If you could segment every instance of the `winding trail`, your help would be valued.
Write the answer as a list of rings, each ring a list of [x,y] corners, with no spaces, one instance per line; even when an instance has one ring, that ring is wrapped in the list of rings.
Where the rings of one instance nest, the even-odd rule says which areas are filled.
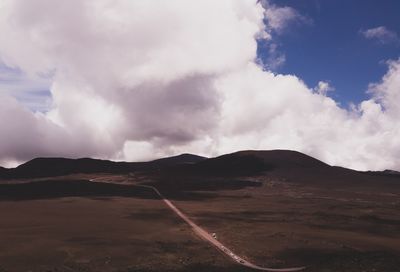
[[[169,208],[173,211],[183,220],[192,227],[193,231],[201,238],[209,242],[220,251],[227,256],[237,263],[243,266],[254,269],[258,270],[267,271],[284,272],[301,271],[307,267],[280,268],[267,268],[258,266],[250,262],[243,259],[237,255],[231,250],[225,246],[206,231],[204,229],[197,225],[191,220],[175,206],[172,202],[167,199],[160,193],[158,189],[152,186],[146,185],[140,185],[136,184],[135,186],[137,186],[152,189]]]
[[[158,189],[153,186],[140,184],[133,184],[134,186],[146,188],[153,190],[168,207],[190,226],[191,226],[193,230],[199,237],[208,242],[221,252],[231,259],[235,262],[245,267],[253,269],[262,271],[281,272],[287,272],[300,271],[305,269],[305,266],[300,267],[284,268],[272,268],[262,267],[245,260],[237,255],[231,250],[225,246],[211,235],[205,230],[196,224],[191,220],[183,213],[170,201],[162,195]],[[95,179],[89,179],[89,181],[94,182],[98,182],[111,183],[116,184],[113,182],[107,181],[103,179]]]

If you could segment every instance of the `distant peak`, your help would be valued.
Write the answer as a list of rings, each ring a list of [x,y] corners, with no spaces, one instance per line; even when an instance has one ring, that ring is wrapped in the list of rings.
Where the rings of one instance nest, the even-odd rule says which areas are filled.
[[[151,163],[168,164],[173,164],[192,163],[196,163],[204,160],[208,158],[200,156],[193,154],[188,153],[184,153],[182,154],[181,154],[169,157],[159,159],[151,161]]]

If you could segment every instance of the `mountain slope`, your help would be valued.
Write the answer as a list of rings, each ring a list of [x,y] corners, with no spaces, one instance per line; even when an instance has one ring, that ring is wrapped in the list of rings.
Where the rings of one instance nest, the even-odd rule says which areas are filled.
[[[179,186],[178,183],[187,185],[189,179],[194,180],[199,183],[200,187],[204,185],[205,178],[234,177],[263,176],[271,180],[287,181],[302,184],[308,184],[337,187],[346,187],[391,185],[399,185],[400,175],[388,174],[384,172],[362,172],[340,167],[331,166],[314,158],[296,151],[284,150],[256,151],[248,150],[224,155],[210,159],[190,154],[185,154],[156,160],[148,162],[117,162],[85,158],[81,159],[49,158],[40,158],[34,159],[13,169],[0,168],[0,178],[31,178],[57,176],[79,173],[117,173],[126,174],[131,172],[140,171],[153,176],[160,180],[168,180],[168,184]]]
[[[288,150],[270,150],[266,151],[241,151],[236,154],[243,155],[250,155],[262,159],[264,163],[272,166],[275,168],[319,168],[324,168],[329,167],[329,165],[321,161],[300,152]]]
[[[150,163],[154,164],[163,165],[170,165],[183,164],[187,164],[196,163],[207,159],[208,158],[192,154],[185,153],[180,155],[164,158],[163,158],[151,161]]]
[[[165,169],[165,173],[160,173],[160,177],[171,186],[175,184],[179,179],[185,180],[186,184],[191,177],[197,183],[207,183],[210,178],[217,177],[245,178],[251,176],[260,176],[272,181],[284,181],[293,183],[331,188],[369,188],[373,190],[384,186],[388,192],[392,186],[400,186],[400,176],[396,175],[379,175],[366,172],[357,171],[341,167],[331,166],[314,158],[299,152],[287,150],[272,150],[270,151],[240,151],[235,153],[223,155],[215,158],[208,159],[192,165],[183,165],[172,168]]]
[[[206,175],[233,176],[239,175],[240,176],[259,174],[263,172],[270,172],[278,169],[287,171],[288,169],[301,168],[305,169],[318,168],[325,169],[330,167],[330,166],[318,160],[299,152],[286,150],[256,151],[252,151],[241,151],[201,161],[190,167],[187,167],[186,171],[199,174]]]
[[[60,158],[37,158],[27,162],[15,168],[11,169],[0,168],[0,177],[7,178],[35,178],[42,177],[59,176],[77,173],[127,173],[137,171],[153,171],[153,170],[180,164],[185,164],[198,162],[207,158],[190,154],[183,154],[177,156],[169,157],[147,162],[118,162],[87,158],[76,159]]]
[[[37,177],[58,176],[76,173],[96,173],[103,172],[112,173],[127,172],[141,167],[141,163],[112,162],[112,161],[85,158],[79,159],[55,158],[36,158],[17,167],[9,170],[5,173],[5,177],[14,178],[30,178]]]
[[[5,168],[0,166],[0,177],[8,171],[9,170]]]

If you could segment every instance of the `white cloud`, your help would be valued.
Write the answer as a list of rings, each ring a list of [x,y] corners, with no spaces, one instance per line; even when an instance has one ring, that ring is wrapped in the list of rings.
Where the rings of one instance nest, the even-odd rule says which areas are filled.
[[[0,57],[7,66],[16,67],[30,75],[53,72],[51,91],[53,102],[51,111],[46,114],[46,119],[64,129],[66,134],[86,142],[87,148],[81,150],[79,146],[70,148],[77,156],[96,149],[96,155],[110,157],[117,156],[126,141],[148,141],[157,148],[196,141],[217,126],[220,100],[214,85],[215,78],[256,58],[256,36],[263,31],[263,9],[254,3],[235,0],[214,1],[210,0],[200,1],[175,0],[164,4],[157,0],[145,1],[121,1],[117,3],[109,0],[56,2],[48,0],[22,1],[6,0],[1,2],[0,17],[0,31],[5,38],[0,45]],[[16,155],[17,159],[27,159],[35,154]],[[9,147],[19,149],[18,144]],[[46,152],[36,152],[40,155]]]
[[[298,77],[265,71],[254,63],[256,56],[256,37],[269,37],[272,30],[264,25],[265,10],[254,1],[228,0],[215,1],[211,0],[193,1],[186,0],[156,1],[125,0],[119,1],[104,0],[55,2],[51,0],[2,0],[0,4],[0,31],[5,38],[0,44],[0,57],[6,65],[18,68],[28,75],[51,73],[51,94],[53,99],[50,112],[34,113],[26,109],[21,103],[7,95],[0,98],[0,161],[19,161],[38,156],[65,156],[72,157],[89,156],[118,159],[141,160],[184,152],[191,152],[203,155],[215,155],[240,149],[258,149],[287,148],[302,151],[333,164],[362,169],[400,169],[400,137],[398,96],[400,92],[399,75],[400,60],[390,62],[388,72],[381,82],[370,86],[371,99],[364,101],[349,111],[341,108],[325,94],[331,88],[327,82],[320,81],[316,89],[309,88]],[[275,29],[279,29],[279,20],[274,19]]]
[[[273,31],[280,33],[284,32],[288,27],[294,23],[303,24],[312,24],[312,20],[309,18],[301,14],[293,8],[288,6],[280,7],[270,3],[270,1],[262,0],[261,2],[263,7],[265,8],[265,17],[267,24],[266,26],[268,30]]]
[[[312,24],[312,20],[309,18],[301,14],[293,8],[286,6],[280,7],[273,4],[267,0],[261,0],[260,3],[264,9],[264,19],[265,25],[264,29],[257,38],[264,39],[263,45],[263,49],[269,53],[261,58],[257,59],[257,62],[264,66],[265,69],[274,71],[278,71],[286,62],[286,54],[280,50],[278,44],[275,40],[276,37],[286,32],[290,26],[296,25]]]
[[[268,70],[275,71],[279,70],[285,63],[286,61],[286,55],[278,49],[278,45],[277,44],[273,42],[268,42],[270,43],[265,44],[263,50],[265,50],[268,52],[267,56],[263,58],[264,59],[259,58],[256,60],[261,66]]]
[[[364,101],[357,107],[355,112],[342,109],[330,98],[312,91],[297,78],[289,75],[275,75],[269,72],[262,72],[258,67],[251,65],[245,69],[239,70],[222,81],[222,88],[229,94],[224,102],[222,130],[218,148],[222,152],[232,151],[232,147],[238,148],[265,149],[279,148],[299,150],[317,157],[329,163],[359,169],[379,169],[392,168],[399,169],[399,153],[400,143],[398,139],[400,128],[398,121],[400,114],[395,112],[397,105],[387,105],[385,111],[375,95],[369,100]],[[396,80],[400,75],[396,67],[400,67],[400,60],[393,63],[383,81],[374,87],[376,90],[384,88],[384,97],[393,92],[397,94],[400,90]]]
[[[22,160],[40,155],[57,156],[61,154],[68,156],[74,156],[76,151],[81,149],[82,153],[91,153],[96,154],[96,150],[88,148],[88,141],[90,144],[90,139],[79,139],[70,134],[59,126],[48,120],[48,119],[43,113],[33,113],[24,107],[15,99],[9,96],[4,96],[0,95],[0,152],[2,161],[17,161]]]
[[[334,91],[335,89],[328,83],[330,82],[324,81],[319,81],[317,85],[314,89],[315,92],[321,95],[326,96],[328,92]]]
[[[367,39],[373,39],[383,44],[392,43],[399,43],[400,41],[400,40],[396,32],[392,31],[388,29],[384,26],[380,26],[378,27],[372,28],[365,30],[360,30],[360,33]]]
[[[380,104],[383,108],[386,114],[391,116],[395,119],[400,117],[400,106],[398,102],[400,101],[400,59],[396,60],[392,60],[387,62],[389,68],[387,72],[379,83],[373,83],[369,85],[369,91],[373,96],[375,102]]]

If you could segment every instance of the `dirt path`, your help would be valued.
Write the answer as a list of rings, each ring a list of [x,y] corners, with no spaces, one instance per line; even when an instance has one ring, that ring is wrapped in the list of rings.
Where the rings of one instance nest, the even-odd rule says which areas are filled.
[[[148,188],[153,190],[170,209],[174,212],[189,225],[190,225],[196,234],[201,238],[207,241],[227,256],[237,263],[243,266],[254,269],[258,270],[267,271],[286,272],[299,271],[305,269],[305,267],[283,268],[278,269],[272,268],[267,268],[258,266],[243,259],[237,255],[231,250],[225,246],[206,231],[204,229],[197,225],[191,220],[183,213],[170,201],[163,196],[158,190],[158,189],[152,186],[144,185],[135,185],[138,186]]]

